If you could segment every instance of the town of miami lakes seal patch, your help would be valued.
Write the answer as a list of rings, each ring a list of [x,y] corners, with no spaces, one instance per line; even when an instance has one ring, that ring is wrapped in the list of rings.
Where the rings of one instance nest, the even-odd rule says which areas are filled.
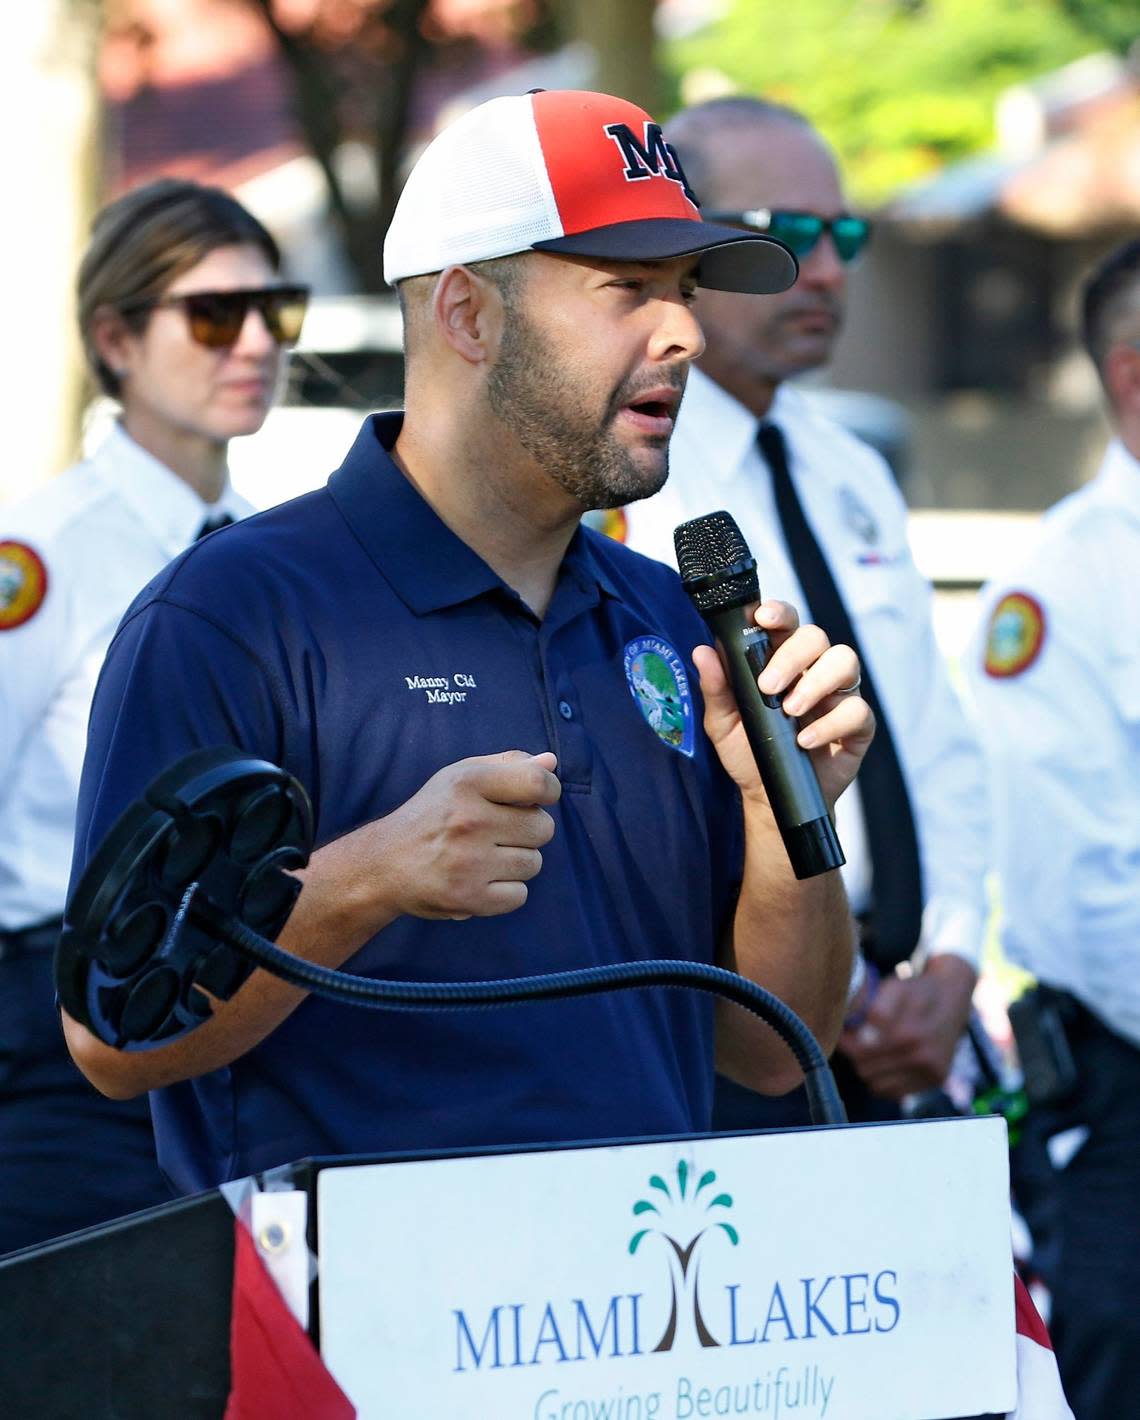
[[[1044,644],[1046,632],[1045,610],[1035,598],[1024,592],[1013,592],[1003,596],[994,609],[990,620],[986,644],[984,666],[987,675],[996,678],[1008,678],[1022,673],[1036,660]]]
[[[35,615],[45,599],[48,578],[44,563],[34,549],[24,543],[10,540],[0,540],[0,632],[21,626]]]
[[[670,644],[657,636],[643,635],[628,642],[624,649],[624,670],[631,693],[646,722],[664,743],[691,758],[694,751],[694,709],[688,674],[681,658]]]

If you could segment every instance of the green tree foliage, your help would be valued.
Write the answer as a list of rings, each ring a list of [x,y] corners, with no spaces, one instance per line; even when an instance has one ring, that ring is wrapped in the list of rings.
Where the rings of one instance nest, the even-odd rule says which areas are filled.
[[[1003,89],[1106,47],[1112,40],[1094,21],[1106,0],[793,0],[735,0],[727,14],[703,30],[666,47],[661,59],[674,87],[674,105],[681,103],[681,79],[696,69],[722,75],[740,92],[760,94],[802,110],[839,151],[853,196],[868,204],[885,198],[901,186],[992,144],[994,102]],[[1108,8],[1136,13],[1137,0],[1107,0]]]
[[[1099,36],[1106,47],[1124,53],[1140,39],[1140,3],[1136,0],[1063,0],[1064,9],[1070,14],[1077,24],[1091,33]]]

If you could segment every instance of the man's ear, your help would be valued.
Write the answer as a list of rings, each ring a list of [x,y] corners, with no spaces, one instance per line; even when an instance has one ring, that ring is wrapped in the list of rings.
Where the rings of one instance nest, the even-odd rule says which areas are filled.
[[[433,296],[433,317],[440,336],[461,358],[474,365],[482,364],[493,358],[498,348],[503,314],[502,298],[495,285],[463,265],[444,268],[438,279]]]
[[[1117,411],[1134,415],[1140,413],[1140,350],[1128,343],[1119,343],[1110,348],[1105,358],[1104,371],[1105,384],[1112,404]]]

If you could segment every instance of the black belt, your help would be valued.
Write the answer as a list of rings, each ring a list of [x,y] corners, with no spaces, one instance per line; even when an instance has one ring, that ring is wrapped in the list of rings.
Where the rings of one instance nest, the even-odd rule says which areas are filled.
[[[1081,1000],[1071,993],[1057,988],[1049,988],[1060,1005],[1066,1033],[1072,1043],[1097,1039],[1106,1040],[1134,1051],[1140,1049],[1137,1044],[1111,1027]]]
[[[54,951],[62,925],[62,918],[56,918],[18,931],[0,930],[0,961],[11,960],[24,956],[41,954]]]

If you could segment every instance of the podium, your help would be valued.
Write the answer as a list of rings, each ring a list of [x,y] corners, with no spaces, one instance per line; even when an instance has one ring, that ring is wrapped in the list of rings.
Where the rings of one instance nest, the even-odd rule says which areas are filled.
[[[600,1144],[533,1151],[306,1161],[274,1172],[273,1183],[305,1192],[308,1241],[320,1261],[311,1322],[327,1364],[364,1417],[574,1420],[690,1420],[704,1415],[809,1416],[838,1420],[953,1420],[1011,1410],[1016,1393],[1005,1130],[1000,1119],[968,1119]],[[5,1335],[0,1380],[5,1412],[52,1420],[148,1420],[159,1415],[221,1420],[228,1392],[234,1216],[222,1195],[207,1192],[0,1259],[0,1311]]]
[[[0,1413],[46,1420],[149,1420],[163,1415],[182,1420],[216,1420],[223,1415],[229,1387],[229,1334],[234,1228],[232,1211],[220,1193],[212,1192],[172,1202],[0,1257]]]

